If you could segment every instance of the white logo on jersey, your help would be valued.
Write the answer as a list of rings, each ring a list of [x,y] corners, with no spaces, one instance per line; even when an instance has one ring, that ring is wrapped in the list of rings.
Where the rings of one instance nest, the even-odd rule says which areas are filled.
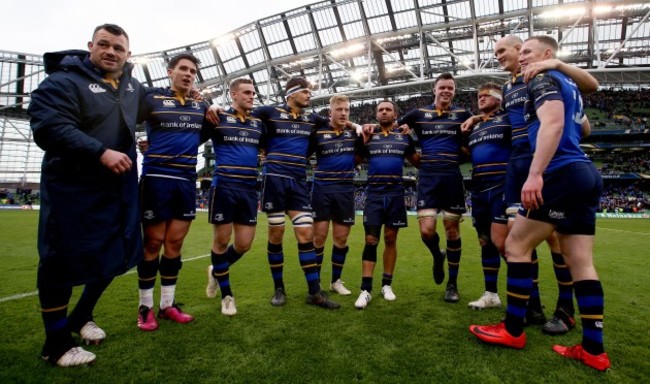
[[[285,113],[280,113],[280,116],[278,116],[282,119],[289,119],[289,116]]]
[[[226,122],[232,123],[236,123],[236,119],[235,118],[231,116],[227,116],[226,120],[228,121]]]
[[[395,138],[395,140],[400,141],[404,140],[403,136],[401,135],[396,135]]]
[[[424,117],[428,119],[432,119],[433,117],[433,115],[431,113],[427,112]]]
[[[172,100],[163,100],[163,107],[170,108],[175,108],[175,102]]]
[[[272,202],[268,202],[264,204],[266,205],[264,206],[266,210],[272,210],[274,206]]]
[[[503,117],[501,116],[497,116],[496,118],[495,116],[494,122],[497,123],[501,123],[503,121]]]
[[[449,119],[452,120],[456,120],[457,118],[457,114],[455,113],[450,113],[448,116]]]
[[[181,115],[180,118],[181,121],[183,121],[187,122],[191,120],[191,117],[186,115]]]
[[[352,137],[352,133],[349,131],[345,131],[344,133],[344,137],[347,138],[348,138]]]
[[[199,103],[195,101],[192,102],[192,107],[193,109],[197,109],[197,110],[201,109],[201,107]]]
[[[129,83],[126,89],[127,92],[129,92],[133,93],[135,91],[134,88],[131,83]]]
[[[104,88],[99,84],[95,83],[91,83],[90,85],[89,83],[89,90],[94,93],[102,93],[106,92],[106,89]]]
[[[214,221],[223,221],[224,219],[224,218],[223,214],[219,213],[214,216]]]
[[[331,139],[332,137],[332,135],[330,134],[325,134],[322,136],[326,139]]]
[[[143,217],[146,219],[150,220],[154,218],[155,216],[152,210],[148,210],[144,212]]]
[[[309,117],[305,115],[303,115],[302,118],[302,120],[306,122],[309,121]]]
[[[240,131],[239,130],[239,135],[245,137],[249,136],[249,133],[246,131],[242,131],[244,130]]]
[[[251,126],[256,127],[257,127],[257,122],[255,120],[251,120]]]
[[[565,212],[559,211],[549,210],[548,217],[554,219],[564,219],[565,217]]]

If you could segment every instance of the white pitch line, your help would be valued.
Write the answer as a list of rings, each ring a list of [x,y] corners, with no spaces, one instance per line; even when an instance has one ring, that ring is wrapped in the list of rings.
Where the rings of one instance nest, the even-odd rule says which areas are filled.
[[[650,232],[640,232],[624,230],[608,228],[600,227],[596,227],[597,229],[602,230],[606,230],[610,231],[628,233],[638,235],[650,235]]]
[[[38,291],[34,291],[32,292],[22,293],[9,296],[0,298],[0,303],[2,303],[38,295]],[[183,262],[198,260],[210,256],[210,254],[203,255],[197,256],[191,258],[183,259]],[[133,268],[122,275],[116,276],[118,277],[132,274],[137,272],[137,268]]]

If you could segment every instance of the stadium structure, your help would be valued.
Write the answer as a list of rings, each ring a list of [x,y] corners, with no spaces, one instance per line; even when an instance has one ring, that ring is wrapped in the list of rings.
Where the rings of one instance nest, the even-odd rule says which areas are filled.
[[[132,56],[135,77],[148,86],[163,87],[168,85],[166,62],[177,53],[191,52],[202,61],[196,84],[208,101],[223,105],[228,104],[227,84],[233,79],[247,76],[253,80],[259,104],[272,104],[284,101],[283,85],[293,76],[304,76],[314,85],[313,107],[317,109],[324,108],[331,94],[341,93],[350,96],[354,108],[386,98],[405,100],[430,95],[432,81],[440,73],[451,72],[455,75],[460,92],[470,92],[486,81],[503,82],[507,77],[494,59],[493,48],[499,38],[511,34],[524,38],[537,34],[549,34],[560,42],[559,56],[562,60],[586,69],[599,80],[604,96],[596,98],[589,112],[593,113],[594,133],[583,145],[591,154],[605,153],[604,158],[621,153],[624,162],[629,157],[647,156],[650,143],[648,92],[650,85],[650,4],[644,0],[577,1],[567,0],[325,0],[284,12],[255,21],[214,39],[161,51]],[[42,152],[34,143],[26,111],[30,101],[30,94],[46,76],[41,55],[0,51],[0,189],[23,188],[38,190]],[[610,100],[626,100],[628,115],[598,109],[598,105],[608,105]],[[650,178],[641,168],[641,172],[614,172],[609,179],[641,180]],[[199,160],[199,167],[205,168],[210,149]],[[627,99],[618,97],[620,91]]]

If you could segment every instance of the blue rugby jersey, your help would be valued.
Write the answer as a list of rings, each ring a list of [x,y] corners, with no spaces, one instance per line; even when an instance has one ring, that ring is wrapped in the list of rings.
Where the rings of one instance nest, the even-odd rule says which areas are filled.
[[[255,189],[258,175],[258,155],[259,149],[263,144],[264,125],[260,119],[250,116],[242,116],[235,109],[231,108],[219,115],[220,124],[210,134],[216,159],[212,182],[212,186],[220,186],[234,188],[246,188]]]
[[[549,172],[573,162],[591,162],[579,146],[581,138],[581,123],[584,116],[582,97],[576,84],[571,78],[556,70],[552,70],[538,75],[528,83],[528,99],[525,106],[525,117],[528,124],[528,136],[531,148],[535,151],[540,124],[536,111],[546,100],[561,100],[564,105],[564,127],[558,147],[546,170]]]
[[[363,148],[363,138],[357,135],[355,130],[344,129],[338,133],[330,126],[326,126],[318,129],[312,139],[312,147],[316,155],[317,163],[314,174],[313,190],[321,192],[354,192],[354,184],[353,184],[355,165],[355,154],[358,154]]]
[[[267,151],[266,160],[263,171],[265,174],[305,180],[307,164],[308,150],[312,134],[319,128],[328,124],[329,120],[317,114],[304,111],[296,115],[287,104],[276,106],[262,106],[255,109],[251,115],[262,120],[266,129]]]
[[[524,118],[524,105],[527,98],[527,86],[520,71],[516,76],[507,81],[503,88],[503,93],[504,99],[502,103],[504,109],[508,114],[512,128],[511,140],[513,149],[512,154],[512,158],[532,157],[532,151],[528,139],[528,135],[527,124]]]
[[[156,90],[148,94],[145,99],[143,110],[139,111],[140,115],[146,117],[146,130],[149,143],[148,150],[143,154],[142,175],[147,176],[159,175],[170,177],[176,177],[191,180],[196,180],[196,171],[198,148],[202,141],[201,135],[204,124],[204,117],[207,107],[205,103],[181,96],[177,96],[170,88]]]
[[[506,168],[511,154],[511,128],[508,113],[501,112],[476,124],[469,137],[469,142],[468,146],[470,149],[473,167],[472,176],[472,188],[476,191],[482,191],[505,183]]]
[[[388,132],[383,132],[378,128],[366,144],[364,154],[368,159],[368,176],[367,189],[368,195],[382,195],[398,193],[403,193],[404,189],[403,182],[403,169],[404,159],[416,153],[412,137],[401,132],[396,128]]]
[[[473,115],[466,110],[452,106],[449,110],[437,110],[433,104],[427,107],[412,110],[398,120],[398,125],[407,124],[415,133],[419,139],[421,150],[421,160],[422,164],[420,172],[432,171],[434,172],[457,171],[459,166],[459,156],[463,138],[460,131],[460,125]]]

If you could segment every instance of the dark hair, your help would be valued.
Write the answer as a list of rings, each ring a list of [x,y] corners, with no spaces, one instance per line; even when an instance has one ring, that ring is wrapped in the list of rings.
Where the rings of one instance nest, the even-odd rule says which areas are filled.
[[[301,77],[294,77],[290,79],[289,80],[285,86],[285,90],[288,90],[296,86],[300,86],[300,88],[305,88],[309,89],[311,88],[309,83],[305,78]]]
[[[200,60],[193,55],[189,53],[183,53],[173,57],[169,62],[167,67],[169,68],[167,69],[174,69],[179,62],[184,59],[191,61],[196,67],[198,69],[200,64]]]
[[[241,84],[253,84],[253,83],[252,79],[248,78],[237,78],[230,83],[229,87],[229,91],[232,92],[237,89],[237,87]]]
[[[441,80],[453,80],[455,85],[455,80],[452,74],[448,72],[446,72],[444,73],[440,74],[435,80],[432,86],[432,90],[434,90],[437,83]]]
[[[99,30],[103,29],[110,33],[111,34],[118,36],[122,36],[123,34],[126,38],[128,42],[129,41],[129,37],[125,30],[119,26],[115,24],[112,24],[106,23],[96,27],[93,33],[92,39],[94,42],[94,38],[96,34]]]
[[[380,104],[383,103],[388,103],[392,104],[395,114],[398,114],[398,108],[397,104],[393,101],[388,99],[384,99],[378,103],[375,109],[375,113],[377,112]]]

